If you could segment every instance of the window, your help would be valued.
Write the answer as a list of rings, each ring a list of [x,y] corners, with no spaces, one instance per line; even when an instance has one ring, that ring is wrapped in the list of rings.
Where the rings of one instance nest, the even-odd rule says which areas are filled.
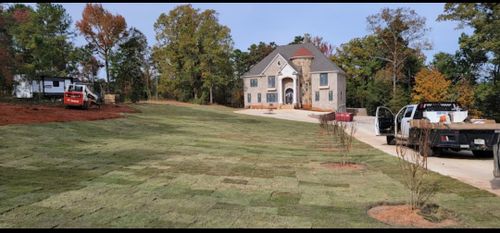
[[[53,81],[53,87],[59,87],[59,81]]]
[[[277,97],[276,95],[278,94],[274,93],[267,93],[266,98],[267,103],[272,103],[276,102]]]
[[[328,86],[328,74],[326,73],[321,73],[320,76],[320,86]]]
[[[275,76],[269,76],[268,79],[268,88],[275,88]]]
[[[261,103],[261,93],[258,93],[258,97],[257,95],[258,99],[258,101],[257,99],[258,103]]]
[[[250,103],[251,103],[251,95],[249,92],[247,95],[247,102]]]
[[[333,91],[329,91],[329,101],[333,101]]]
[[[315,101],[319,101],[319,91],[316,91],[315,94]]]
[[[258,85],[258,80],[256,79],[251,79],[250,82],[250,86],[253,87],[257,87]]]
[[[405,117],[404,115],[405,118],[410,117],[411,117],[412,111],[413,111],[413,107],[408,107],[408,108],[405,113]]]

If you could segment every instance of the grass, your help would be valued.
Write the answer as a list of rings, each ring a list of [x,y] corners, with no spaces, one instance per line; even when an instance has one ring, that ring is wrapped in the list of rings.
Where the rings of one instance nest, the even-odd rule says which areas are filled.
[[[87,122],[50,123],[31,125],[0,126],[0,227],[307,227],[390,227],[369,217],[366,212],[369,207],[381,202],[401,203],[407,199],[408,191],[403,187],[397,159],[358,141],[354,142],[349,160],[367,165],[367,169],[359,171],[347,170],[330,170],[318,165],[324,162],[338,162],[342,159],[340,153],[323,151],[318,144],[318,124],[313,124],[235,114],[232,109],[218,106],[201,106],[183,107],[167,105],[134,105],[143,113],[129,114],[126,118]],[[460,221],[459,227],[500,227],[500,198],[489,193],[449,178],[433,173],[430,177],[439,183],[439,189],[432,202],[454,213]]]

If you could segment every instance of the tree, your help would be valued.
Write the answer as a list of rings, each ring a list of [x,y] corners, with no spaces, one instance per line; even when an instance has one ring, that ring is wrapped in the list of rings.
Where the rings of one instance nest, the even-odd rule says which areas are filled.
[[[219,24],[215,10],[206,10],[200,14],[200,26],[198,32],[201,43],[200,69],[204,87],[209,90],[209,98],[210,104],[214,104],[214,89],[217,86],[226,86],[232,76],[232,68],[229,60],[232,51],[233,43],[230,34],[230,29],[227,27]]]
[[[469,36],[462,34],[459,39],[460,49],[455,52],[455,54],[441,53],[434,54],[434,58],[431,64],[448,78],[452,83],[456,83],[463,79],[467,80],[469,83],[474,84],[479,80],[481,69],[484,63],[487,62],[487,57],[485,51],[478,49],[478,48],[474,41],[471,41]]]
[[[365,107],[369,113],[374,112],[377,106],[386,104],[386,97],[390,96],[390,92],[386,93],[387,87],[390,83],[386,83],[380,79],[381,75],[375,75],[385,67],[386,62],[382,60],[373,58],[381,52],[378,43],[380,43],[374,34],[360,38],[355,38],[337,48],[334,55],[330,58],[346,72],[347,76],[346,104],[350,107]]]
[[[412,100],[415,102],[430,101],[428,102],[439,101],[446,101],[450,99],[449,90],[451,82],[445,78],[445,76],[435,69],[423,69],[418,72],[415,79],[416,83],[412,95]]]
[[[304,37],[299,35],[297,36],[295,36],[293,41],[289,43],[289,45],[296,44],[302,44],[304,40]]]
[[[124,18],[120,15],[114,15],[103,8],[101,4],[94,4],[88,3],[85,8],[82,14],[82,19],[76,23],[76,26],[87,42],[93,45],[98,53],[104,61],[106,72],[106,81],[110,83],[109,66],[109,59],[111,55],[112,49],[123,35],[127,26]]]
[[[462,28],[466,25],[471,27],[474,29],[474,33],[467,40],[474,42],[478,50],[483,50],[490,54],[488,62],[492,65],[490,71],[493,82],[497,82],[500,78],[500,31],[497,29],[500,28],[500,4],[494,2],[489,3],[446,3],[444,7],[444,13],[438,16],[438,21],[454,20],[460,22],[458,29]]]
[[[430,49],[430,45],[424,38],[426,33],[429,29],[425,27],[425,18],[420,16],[413,10],[406,8],[399,8],[395,9],[383,8],[380,13],[373,15],[367,17],[368,25],[368,29],[378,36],[376,37],[381,40],[382,50],[387,52],[382,56],[376,56],[376,58],[389,62],[391,66],[393,89],[393,95],[395,98],[396,92],[396,84],[398,77],[402,77],[402,66],[411,55],[418,53],[423,49]]]
[[[9,24],[9,34],[12,35],[14,52],[16,59],[16,73],[24,74],[29,78],[33,79],[43,75],[50,76],[63,76],[68,74],[68,55],[74,47],[68,40],[72,34],[69,30],[71,19],[62,6],[48,3],[40,3],[36,5],[36,10],[21,4],[15,4],[8,9],[12,19]]]
[[[145,75],[142,69],[146,60],[147,40],[143,33],[135,28],[130,28],[126,34],[127,36],[121,39],[118,44],[118,50],[111,58],[111,72],[115,81],[115,85],[120,91],[122,100],[127,97],[134,103],[141,99],[144,95],[146,87]]]
[[[333,50],[334,50],[333,46],[329,43],[325,41],[323,41],[323,38],[318,36],[316,36],[312,38],[311,41],[326,57],[331,57],[333,54]]]
[[[154,25],[158,44],[153,49],[153,56],[158,67],[161,76],[160,85],[160,89],[164,92],[169,92],[176,98],[182,100],[192,100],[199,103],[203,103],[208,100],[213,101],[213,90],[219,86],[218,90],[223,90],[229,78],[233,77],[232,67],[230,64],[230,53],[232,50],[232,41],[229,28],[219,24],[216,16],[216,12],[212,10],[206,10],[202,12],[188,4],[176,7],[167,14],[161,14]]]
[[[12,40],[11,36],[7,33],[7,18],[8,16],[4,10],[2,5],[0,3],[0,95],[8,93],[11,90],[13,82],[14,57],[12,51]]]
[[[263,42],[259,42],[259,44],[252,44],[248,49],[249,52],[248,57],[248,63],[252,66],[258,63],[259,62],[273,51],[278,47],[275,43],[276,42],[271,42],[267,44]]]

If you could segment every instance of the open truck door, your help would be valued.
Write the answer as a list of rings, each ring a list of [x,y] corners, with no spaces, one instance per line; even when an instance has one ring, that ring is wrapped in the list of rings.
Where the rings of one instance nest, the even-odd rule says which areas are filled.
[[[495,130],[494,142],[495,142],[493,146],[494,164],[494,172],[493,170],[494,177],[500,178],[500,131]]]
[[[394,119],[395,121],[394,115],[390,109],[386,107],[380,106],[376,108],[375,121],[375,131],[377,136],[386,136],[387,140],[387,144],[391,145],[395,144],[395,134],[394,125],[395,127]]]

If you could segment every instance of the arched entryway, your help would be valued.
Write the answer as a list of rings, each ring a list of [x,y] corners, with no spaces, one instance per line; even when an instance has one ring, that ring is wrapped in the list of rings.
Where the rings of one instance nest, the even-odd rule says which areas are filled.
[[[289,77],[286,77],[282,79],[282,89],[281,91],[283,99],[282,100],[284,104],[288,105],[292,105],[294,100],[293,96],[295,91],[293,85],[293,79]]]

